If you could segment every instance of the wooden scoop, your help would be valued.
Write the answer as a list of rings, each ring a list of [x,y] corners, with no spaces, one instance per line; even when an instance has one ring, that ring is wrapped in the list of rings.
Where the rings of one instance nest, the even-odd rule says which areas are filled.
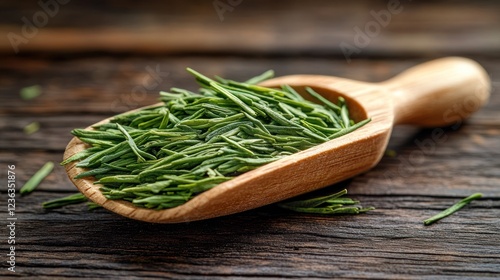
[[[76,167],[74,162],[65,166],[69,177],[81,192],[93,201],[112,211],[129,218],[156,223],[173,223],[200,220],[236,213],[276,202],[321,188],[349,178],[368,170],[378,163],[385,150],[394,124],[410,124],[424,127],[443,126],[459,123],[481,107],[488,100],[490,89],[489,77],[483,68],[475,62],[465,58],[451,57],[436,60],[414,67],[387,81],[375,84],[334,77],[313,75],[295,75],[276,78],[261,84],[268,87],[277,87],[283,84],[288,84],[300,92],[304,92],[304,87],[309,86],[330,100],[335,102],[338,96],[343,96],[346,100],[353,118],[356,122],[368,118],[372,119],[370,123],[349,134],[279,160],[238,176],[207,191],[198,195],[183,205],[167,210],[151,210],[137,207],[125,201],[109,200],[102,195],[98,185],[94,185],[92,179],[72,179],[83,170]],[[65,159],[89,147],[77,138],[73,138],[68,145],[64,155]]]

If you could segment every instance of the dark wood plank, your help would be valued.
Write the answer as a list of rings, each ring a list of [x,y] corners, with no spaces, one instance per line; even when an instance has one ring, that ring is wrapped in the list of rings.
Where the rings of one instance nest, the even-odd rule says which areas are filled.
[[[175,1],[148,3],[141,3],[134,1],[99,1],[71,2],[59,6],[59,10],[35,31],[29,31],[23,36],[23,17],[33,24],[33,15],[42,10],[35,2],[3,1],[0,11],[0,30],[2,34],[12,33],[24,38],[28,43],[18,43],[19,53],[51,52],[56,53],[92,52],[185,53],[289,54],[333,54],[343,57],[344,52],[340,46],[343,42],[359,48],[359,56],[389,56],[441,54],[498,55],[500,46],[500,21],[498,15],[499,7],[495,1],[410,1],[398,1],[397,12],[389,13],[391,20],[377,19],[373,14],[388,12],[388,1],[362,1],[348,2],[344,1],[312,0],[305,3],[297,0],[273,2],[263,0],[253,1],[232,1],[240,4],[219,16],[212,1]],[[0,52],[10,54],[15,53],[8,36],[0,36]],[[366,37],[356,44],[356,37]]]
[[[2,137],[0,140],[0,149],[21,153],[28,150],[40,150],[59,153],[64,150],[66,146],[72,137],[71,130],[75,128],[84,128],[107,117],[104,115],[92,115],[84,117],[70,116],[63,115],[36,117],[30,116],[16,117],[3,117],[0,123],[0,128],[2,131]],[[26,135],[23,129],[25,126],[34,121],[38,122],[41,125],[38,131],[30,135]]]
[[[360,216],[326,217],[293,213],[270,206],[227,217],[193,223],[173,225],[159,225],[135,222],[101,210],[88,213],[83,204],[46,212],[39,208],[39,202],[59,195],[40,192],[19,199],[19,212],[18,233],[19,247],[18,268],[21,275],[43,277],[128,277],[151,278],[170,277],[174,278],[233,277],[282,277],[418,279],[429,277],[452,278],[466,275],[473,278],[499,276],[500,246],[498,241],[500,206],[498,198],[476,201],[460,212],[430,227],[423,227],[422,220],[454,202],[455,198],[445,198],[405,196],[352,196],[378,208],[374,211]],[[0,275],[9,275],[3,270]]]
[[[4,97],[0,105],[0,115],[53,114],[71,114],[77,116],[84,114],[97,114],[108,116],[158,102],[158,91],[168,90],[172,87],[188,88],[194,90],[198,88],[192,76],[185,71],[185,67],[191,67],[209,76],[219,75],[237,80],[244,80],[273,68],[278,76],[297,74],[316,74],[338,76],[362,81],[377,82],[390,78],[404,70],[431,59],[406,59],[390,61],[379,59],[362,59],[347,63],[344,59],[304,58],[285,58],[199,57],[153,57],[149,58],[127,57],[96,57],[69,59],[61,61],[55,61],[49,58],[19,58],[13,57],[0,61],[0,72],[4,73],[1,78],[0,96]],[[500,104],[500,98],[497,91],[500,86],[500,67],[497,60],[478,58],[478,62],[482,64],[490,75],[493,82],[493,93],[490,102],[483,111],[473,117],[494,120],[500,118],[500,113],[496,109]],[[19,92],[25,86],[39,85],[42,89],[42,95],[37,99],[25,101],[20,98]]]

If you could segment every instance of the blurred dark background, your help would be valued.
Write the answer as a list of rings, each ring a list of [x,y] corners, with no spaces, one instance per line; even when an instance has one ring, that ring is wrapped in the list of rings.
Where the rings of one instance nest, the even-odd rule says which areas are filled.
[[[29,42],[19,44],[19,53],[49,53],[53,54],[104,53],[177,55],[186,54],[285,55],[323,56],[344,56],[339,45],[343,42],[353,44],[356,26],[363,31],[368,27],[369,42],[356,57],[431,56],[456,54],[465,55],[500,55],[500,6],[498,1],[333,1],[324,0],[294,1],[235,0],[193,1],[99,1],[43,0],[44,6],[37,1],[0,1],[0,31],[6,34],[12,32],[22,36],[22,28],[26,23],[25,18],[39,30],[35,32],[28,31],[25,37]],[[12,44],[6,36],[0,36],[0,52],[5,55],[15,53]],[[378,21],[379,27],[370,25],[370,21]],[[37,33],[30,39],[31,33]],[[389,18],[383,17],[388,12]]]
[[[453,55],[468,56],[488,66],[492,59],[500,59],[500,3],[496,1],[335,1],[320,0],[300,1],[229,0],[198,1],[75,1],[67,0],[7,1],[0,1],[0,93],[11,98],[0,106],[0,114],[17,113],[46,110],[50,106],[50,112],[97,112],[108,115],[156,102],[157,91],[174,86],[196,88],[184,67],[192,67],[209,75],[221,75],[236,79],[244,79],[273,68],[278,75],[310,73],[343,76],[357,80],[381,81],[416,63],[434,58]],[[19,108],[14,102],[20,89],[32,85],[40,85],[45,93],[38,101]]]

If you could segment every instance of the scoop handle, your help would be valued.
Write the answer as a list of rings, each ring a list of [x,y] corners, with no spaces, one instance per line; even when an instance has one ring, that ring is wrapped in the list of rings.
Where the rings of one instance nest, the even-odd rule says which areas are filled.
[[[475,61],[460,57],[448,57],[435,60],[415,66],[380,84],[390,92],[394,103],[394,124],[408,124],[429,127],[445,126],[459,123],[476,111],[488,100],[490,92],[490,80],[485,70]]]

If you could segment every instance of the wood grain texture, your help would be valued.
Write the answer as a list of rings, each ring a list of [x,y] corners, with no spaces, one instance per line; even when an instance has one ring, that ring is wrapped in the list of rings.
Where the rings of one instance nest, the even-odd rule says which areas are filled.
[[[55,53],[106,52],[165,54],[194,53],[276,54],[329,54],[343,57],[344,53],[339,44],[346,43],[356,47],[355,36],[364,37],[360,39],[360,51],[352,57],[446,55],[454,54],[498,56],[500,48],[500,22],[498,18],[498,7],[494,1],[476,1],[472,4],[466,1],[441,2],[395,0],[397,12],[376,16],[388,10],[388,1],[376,1],[368,0],[349,3],[339,0],[312,0],[305,2],[297,0],[273,3],[263,0],[245,1],[219,16],[212,1],[201,0],[193,1],[169,1],[152,5],[130,1],[87,1],[83,3],[71,2],[61,6],[58,12],[26,43],[19,44],[19,53],[30,53],[40,51]],[[0,11],[0,34],[6,34],[10,32],[22,36],[23,16],[33,23],[33,15],[41,9],[36,2],[22,3],[15,1],[5,1]],[[14,55],[14,49],[7,36],[0,36],[0,52]]]
[[[272,206],[221,218],[185,224],[163,225],[139,223],[99,209],[89,214],[83,205],[47,212],[38,207],[39,202],[56,196],[49,193],[40,193],[23,198],[19,203],[23,206],[19,225],[19,268],[21,275],[41,277],[92,277],[99,278],[134,277],[152,279],[163,277],[174,278],[277,277],[420,279],[425,278],[454,278],[458,277],[485,278],[498,276],[500,247],[498,241],[500,206],[498,198],[476,201],[462,211],[430,227],[423,227],[422,220],[456,201],[454,197],[398,196],[352,196],[365,204],[375,206],[378,210],[359,216],[328,217],[291,213]]]
[[[363,27],[372,19],[369,10],[379,11],[387,1],[309,1],[304,5],[297,2],[244,1],[220,23],[210,1],[149,3],[100,1],[70,2],[30,43],[22,45],[20,54],[15,57],[4,35],[0,62],[0,162],[2,169],[0,180],[5,183],[5,164],[16,164],[18,187],[47,161],[60,162],[71,128],[83,127],[114,114],[157,102],[157,91],[175,86],[197,88],[183,68],[188,66],[207,74],[242,80],[272,68],[280,76],[299,73],[345,77],[370,82],[380,82],[416,64],[445,55],[464,55],[478,61],[487,71],[492,81],[492,94],[488,104],[464,123],[442,128],[446,136],[443,141],[433,141],[441,130],[399,126],[394,129],[388,147],[396,152],[395,156],[385,156],[375,168],[348,181],[319,191],[321,195],[347,187],[351,197],[378,209],[360,216],[326,217],[289,212],[272,205],[220,218],[183,224],[152,224],[133,221],[102,209],[88,213],[85,204],[44,212],[40,202],[74,193],[76,189],[67,177],[63,167],[57,166],[33,194],[17,198],[17,274],[12,274],[3,266],[0,275],[2,279],[32,278],[41,279],[166,279],[302,278],[351,279],[498,279],[500,275],[500,93],[500,77],[498,4],[494,1],[413,1],[356,57],[348,64],[338,47],[339,42],[353,40],[355,26]],[[1,1],[0,30],[19,32],[22,16],[30,16],[40,8],[24,1]],[[484,192],[486,198],[473,202],[455,214],[429,227],[423,227],[422,221],[476,191]],[[119,35],[145,33],[147,28],[159,25],[163,27],[116,46],[88,39],[94,36],[112,35],[111,30],[117,30]],[[42,96],[26,102],[19,98],[19,89],[35,84],[42,85]],[[35,120],[41,123],[40,132],[27,136],[22,131],[23,126]],[[56,43],[45,39],[57,32],[72,29],[72,35]],[[0,183],[0,208],[6,209],[5,184]],[[155,69],[158,64],[163,79],[155,80],[146,68]],[[89,41],[75,49],[75,34]],[[154,44],[140,38],[154,35],[161,32]],[[3,221],[0,231],[3,241],[7,230]],[[81,13],[94,13],[92,20],[81,17]],[[0,247],[4,256],[7,244],[2,241]],[[6,211],[0,211],[0,219],[6,221]],[[140,86],[148,93],[139,98]]]
[[[416,143],[432,138],[434,129],[421,130],[404,126],[395,128],[388,147],[398,152],[395,157],[384,156],[379,165],[370,171],[340,185],[330,187],[319,192],[329,193],[347,185],[352,198],[358,199],[366,206],[374,206],[378,209],[362,216],[325,217],[288,212],[273,205],[221,218],[178,225],[157,225],[132,221],[102,209],[88,213],[84,204],[45,212],[40,206],[41,202],[63,196],[76,191],[60,166],[40,185],[38,192],[18,199],[19,227],[19,275],[51,279],[58,277],[101,278],[132,277],[148,279],[167,278],[232,278],[275,277],[417,279],[495,278],[500,274],[499,243],[500,217],[499,130],[498,106],[500,97],[494,85],[490,102],[466,123],[456,127],[443,128],[447,136],[446,141],[435,143],[435,149],[422,155],[419,161],[409,161],[422,148]],[[2,137],[0,143],[0,161],[2,165],[15,163],[19,170],[18,182],[23,183],[47,160],[60,161],[71,128],[87,126],[107,115],[98,112],[81,117],[81,112],[55,107],[53,114],[48,106],[44,112],[10,113],[2,117]],[[342,63],[333,61],[331,71],[346,76],[378,82],[422,60],[388,61],[374,60],[359,62],[360,72],[339,67]],[[422,221],[475,191],[484,192],[485,199],[474,202],[456,214],[429,227],[423,227]],[[225,59],[221,72],[228,73],[237,66],[254,69],[252,73],[235,72],[242,78],[260,72],[252,67],[289,64],[286,60],[278,58],[258,62],[236,59]],[[53,63],[52,70],[56,76],[59,70],[71,76],[61,64],[71,65],[77,75],[88,76],[92,69],[83,70],[77,66],[82,60]],[[99,89],[74,100],[80,105],[98,103],[95,99],[112,100]],[[39,132],[26,137],[22,132],[23,125],[35,118],[44,124]],[[500,62],[492,60],[484,64],[495,86],[499,81]],[[330,71],[330,66],[317,70],[318,63],[296,63],[303,72]],[[94,58],[95,62],[112,68],[116,61]],[[18,95],[12,87],[3,87],[2,92],[11,96]],[[132,62],[146,66],[151,60],[135,58]],[[77,98],[80,90],[70,87],[68,92]],[[11,74],[13,86],[24,82]],[[78,85],[92,84],[96,81],[83,79]],[[28,103],[18,100],[19,111],[28,110],[20,105]],[[0,207],[6,207],[6,200],[0,200]],[[12,276],[3,269],[0,276]],[[373,73],[365,70],[369,66],[373,66]],[[58,127],[57,131],[49,131],[48,127]],[[57,93],[47,90],[44,94],[52,95]],[[49,148],[42,147],[44,142],[50,143]],[[188,84],[187,76],[180,80]],[[203,65],[211,65],[208,58]]]

